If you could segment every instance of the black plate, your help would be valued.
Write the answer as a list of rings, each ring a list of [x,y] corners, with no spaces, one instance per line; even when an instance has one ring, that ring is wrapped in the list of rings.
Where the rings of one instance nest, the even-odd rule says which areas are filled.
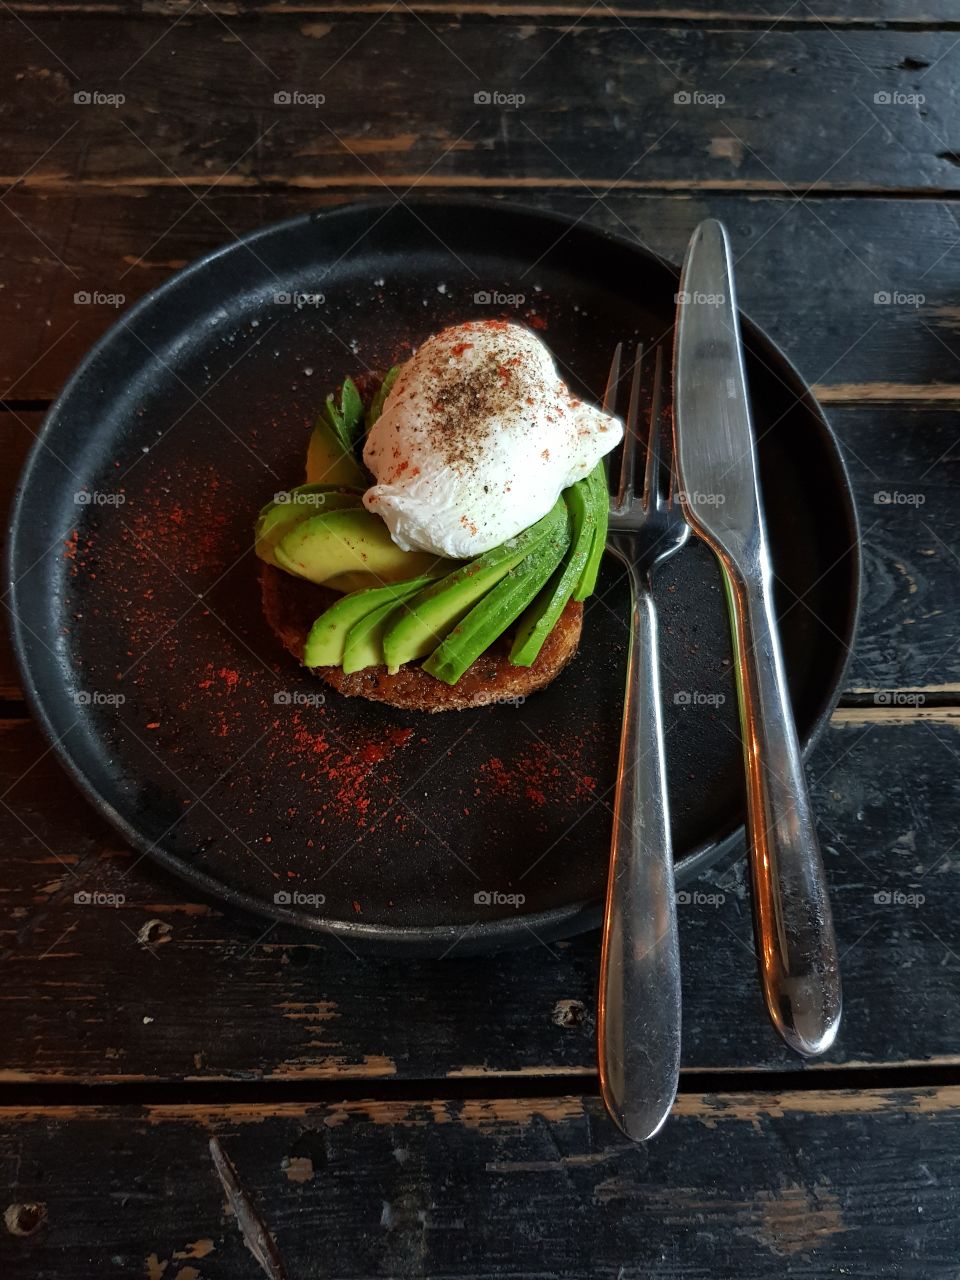
[[[262,621],[250,545],[252,516],[268,497],[301,481],[307,428],[322,398],[348,372],[387,367],[433,330],[471,316],[507,315],[536,326],[582,390],[598,393],[616,340],[669,338],[677,271],[634,246],[565,220],[498,204],[432,202],[350,207],[269,227],[199,261],[130,310],[86,358],[51,411],[25,470],[14,516],[8,563],[15,641],[28,695],[73,777],[128,841],[211,896],[353,942],[439,953],[521,944],[594,926],[605,881],[626,640],[625,587],[610,564],[587,611],[581,655],[553,685],[524,704],[435,716],[404,713],[328,692],[284,655]],[[809,746],[834,706],[855,624],[859,564],[854,506],[835,440],[797,374],[768,339],[744,325],[787,664],[800,733]],[[724,598],[711,553],[692,542],[659,576],[671,798],[679,879],[687,878],[735,840],[743,811],[740,745]]]

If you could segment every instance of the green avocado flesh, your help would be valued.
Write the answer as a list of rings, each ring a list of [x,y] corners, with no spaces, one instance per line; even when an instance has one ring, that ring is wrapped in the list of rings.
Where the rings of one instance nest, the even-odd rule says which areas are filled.
[[[274,564],[273,549],[282,537],[301,521],[319,513],[340,509],[360,507],[362,501],[360,492],[323,484],[307,484],[294,489],[285,495],[286,501],[274,501],[265,505],[259,513],[255,529],[256,553],[263,560]]]
[[[411,590],[376,608],[361,619],[350,630],[344,648],[343,669],[347,674],[372,666],[384,665],[383,636],[394,618],[399,616],[409,607],[408,600],[428,583],[430,579],[423,577],[414,580],[418,585]],[[397,584],[404,587],[409,584]]]
[[[579,580],[573,592],[572,598],[576,601],[583,601],[593,593],[607,541],[609,498],[604,464],[601,460],[583,483],[587,485],[592,496],[592,504],[595,515],[595,525],[591,548]]]
[[[346,594],[362,590],[372,589],[383,585],[383,579],[369,572],[355,570],[336,574],[325,582],[324,586],[328,589]],[[442,564],[447,568],[447,561]]]
[[[306,468],[306,479],[308,483],[322,483],[355,487],[363,490],[370,486],[370,478],[350,452],[345,449],[343,443],[329,423],[321,417],[314,427],[309,440]]]
[[[323,613],[313,624],[305,642],[303,664],[308,667],[342,665],[347,672],[382,661],[382,656],[371,661],[360,661],[355,665],[348,665],[348,656],[352,651],[354,662],[365,652],[363,634],[354,635],[355,631],[370,618],[384,616],[395,608],[399,602],[416,593],[432,579],[422,575],[412,580],[351,593],[343,597]]]
[[[424,664],[424,671],[449,684],[455,684],[474,661],[508,628],[539,593],[562,560],[570,544],[569,528],[564,508],[564,519],[459,622],[448,633]]]
[[[431,653],[457,623],[502,579],[544,541],[567,524],[566,506],[559,500],[549,513],[535,524],[512,539],[470,561],[426,588],[409,602],[408,608],[387,627],[383,639],[384,656],[389,671],[394,674],[401,665]]]
[[[294,575],[322,585],[346,573],[360,572],[371,575],[381,583],[400,582],[432,571],[445,563],[432,554],[402,551],[392,540],[385,522],[362,507],[354,509],[336,510],[300,521],[279,540],[273,552],[276,564]]]
[[[593,547],[597,517],[593,493],[587,478],[566,489],[564,496],[570,515],[570,552],[520,618],[509,659],[513,665],[530,666],[536,659],[547,637],[553,629],[581,578]]]

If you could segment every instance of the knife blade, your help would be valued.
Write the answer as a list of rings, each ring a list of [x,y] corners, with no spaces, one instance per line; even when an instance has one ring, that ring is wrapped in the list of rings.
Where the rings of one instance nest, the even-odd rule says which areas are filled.
[[[824,870],[788,691],[773,598],[773,582],[736,299],[730,242],[722,223],[711,219],[700,224],[691,238],[681,276],[676,327],[674,421],[679,498],[691,527],[712,547],[720,562],[730,611],[746,775],[748,847],[757,956],[765,1002],[775,1027],[791,1048],[808,1057],[824,1052],[835,1039],[841,1014],[841,990],[835,938]]]

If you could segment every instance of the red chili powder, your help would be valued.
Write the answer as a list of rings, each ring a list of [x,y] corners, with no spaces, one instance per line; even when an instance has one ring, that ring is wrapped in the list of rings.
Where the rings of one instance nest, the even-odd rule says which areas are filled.
[[[562,759],[537,741],[522,749],[507,763],[499,757],[492,757],[480,765],[480,778],[493,787],[496,793],[510,801],[521,802],[540,808],[548,804],[569,804],[594,796],[595,778],[580,773],[577,760],[583,745],[578,743],[565,752]],[[479,786],[474,793],[480,795],[482,790]]]
[[[230,508],[228,500],[218,498],[222,477],[212,465],[190,473],[191,492],[183,494],[184,479],[159,470],[156,479],[156,489],[138,499],[135,508],[123,517],[129,529],[125,536],[135,561],[149,565],[155,556],[180,574],[216,576],[217,565],[223,565],[226,555],[236,556],[236,550],[225,544]],[[181,493],[181,502],[172,502],[170,491]]]
[[[340,738],[323,728],[317,728],[314,722],[309,728],[300,712],[295,712],[288,722],[275,722],[277,733],[274,757],[284,755],[304,766],[299,776],[305,782],[317,784],[317,789],[328,793],[327,784],[332,784],[332,792],[327,794],[317,816],[323,820],[329,815],[342,819],[352,817],[361,828],[367,826],[374,797],[370,786],[378,780],[389,785],[390,777],[381,767],[409,742],[413,731],[408,728],[387,729],[382,738],[372,740],[366,730],[359,739],[353,733]],[[389,806],[391,797],[387,792],[385,808]]]

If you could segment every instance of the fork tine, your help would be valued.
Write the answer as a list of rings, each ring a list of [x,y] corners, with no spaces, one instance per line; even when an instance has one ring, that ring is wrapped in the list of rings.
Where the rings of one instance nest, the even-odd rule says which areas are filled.
[[[657,346],[656,353],[652,395],[649,422],[644,480],[644,505],[647,510],[665,504],[668,495],[663,483],[661,412],[663,400],[663,371],[664,359],[662,346]]]
[[[602,404],[603,412],[610,414],[615,413],[618,386],[620,377],[623,343],[619,342],[614,351]]]
[[[614,351],[602,403],[602,407],[605,412],[611,415],[615,414],[617,397],[621,372],[621,363],[623,343],[618,342]],[[610,454],[601,459],[608,492],[610,491]]]
[[[617,498],[617,504],[620,509],[627,509],[634,499],[634,477],[636,462],[641,374],[643,348],[639,343],[635,351],[628,409],[624,424],[624,436],[621,460],[621,470]]]

